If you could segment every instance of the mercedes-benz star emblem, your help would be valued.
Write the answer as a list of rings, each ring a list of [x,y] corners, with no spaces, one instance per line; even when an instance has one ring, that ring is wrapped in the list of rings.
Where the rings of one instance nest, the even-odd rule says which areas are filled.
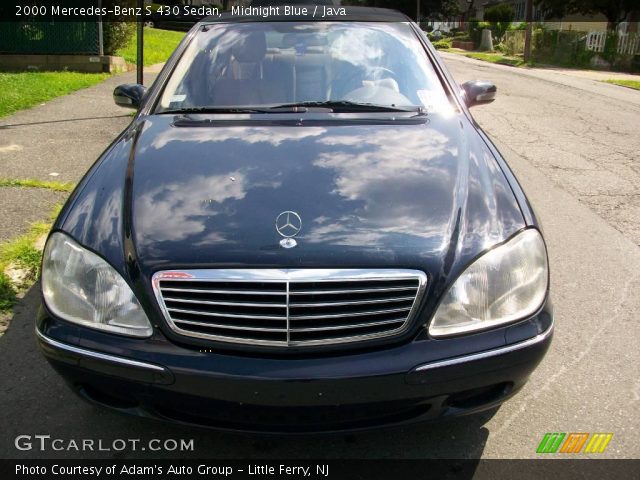
[[[292,248],[298,244],[294,238],[302,229],[302,221],[300,216],[296,212],[290,211],[283,212],[277,217],[275,225],[277,231],[284,239],[280,241],[280,245],[284,248]]]

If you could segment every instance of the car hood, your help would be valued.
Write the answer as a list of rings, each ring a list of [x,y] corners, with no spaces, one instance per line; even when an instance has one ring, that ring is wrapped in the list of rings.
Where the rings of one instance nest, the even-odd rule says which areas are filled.
[[[524,227],[524,221],[517,202],[499,166],[472,124],[462,115],[431,115],[421,118],[355,122],[336,119],[329,121],[178,121],[179,116],[159,115],[145,118],[111,149],[111,162],[103,162],[102,169],[127,168],[120,188],[111,188],[111,198],[122,198],[123,225],[114,229],[114,215],[94,214],[94,227],[76,228],[75,235],[98,251],[108,249],[120,234],[131,243],[122,247],[128,257],[135,256],[141,268],[148,273],[169,268],[262,267],[283,268],[312,267],[399,267],[441,271],[461,257],[472,257]],[[298,247],[283,249],[275,225],[277,216],[283,211],[296,211],[302,220],[302,229],[296,238]],[[88,198],[87,209],[95,209],[97,200]],[[69,216],[67,229],[73,230],[73,214]],[[92,189],[100,196],[98,186]]]

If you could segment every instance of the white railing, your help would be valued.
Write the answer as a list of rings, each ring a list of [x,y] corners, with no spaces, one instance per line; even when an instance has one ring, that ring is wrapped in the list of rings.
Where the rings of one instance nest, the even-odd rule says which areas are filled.
[[[619,54],[623,54],[632,55],[640,54],[640,37],[636,34],[632,34],[627,33],[623,34],[620,34],[618,38],[618,43],[617,50]]]
[[[591,51],[598,52],[603,52],[605,47],[607,36],[607,32],[589,32],[586,38],[586,49]]]
[[[620,33],[618,34],[617,49],[617,54],[630,55],[640,55],[640,36],[636,34]],[[604,51],[607,38],[607,32],[591,32],[587,34],[585,46],[587,50],[598,52],[602,52]]]

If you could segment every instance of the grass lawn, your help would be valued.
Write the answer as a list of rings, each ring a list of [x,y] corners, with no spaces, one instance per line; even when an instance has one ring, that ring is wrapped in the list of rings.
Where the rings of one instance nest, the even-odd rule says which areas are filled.
[[[466,53],[465,56],[493,63],[518,67],[526,64],[525,63],[524,60],[518,58],[508,57],[501,54],[487,53],[473,52],[475,53]]]
[[[640,81],[633,80],[629,80],[609,79],[611,80],[606,80],[606,83],[609,83],[617,85],[631,88],[635,89],[640,90]]]
[[[52,181],[45,181],[34,179],[14,179],[0,178],[0,187],[20,187],[41,188],[53,190],[53,191],[70,192],[74,189],[75,185],[70,183],[64,183]]]
[[[144,28],[144,65],[147,66],[164,62],[168,59],[184,36],[186,32],[179,32],[164,30],[153,28]],[[136,64],[136,36],[134,35],[127,46],[116,52],[117,56],[122,56],[129,63]]]
[[[0,112],[1,117],[15,112],[47,101],[53,98],[84,88],[97,84],[107,78],[109,74],[102,74],[70,72],[21,72],[19,73],[0,73]]]
[[[60,211],[61,205],[56,207],[52,214],[49,222],[34,223],[25,235],[6,243],[0,244],[0,313],[5,313],[11,310],[17,299],[18,292],[23,291],[30,287],[38,277],[42,253],[36,246],[36,242],[50,231],[51,224]],[[5,273],[5,268],[12,266],[26,270],[28,274],[23,284],[15,285]]]

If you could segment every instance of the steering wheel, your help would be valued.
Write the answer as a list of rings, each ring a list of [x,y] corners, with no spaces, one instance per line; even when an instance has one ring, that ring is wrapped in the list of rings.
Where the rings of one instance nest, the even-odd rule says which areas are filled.
[[[398,83],[398,79],[396,75],[393,71],[388,68],[380,66],[375,66],[367,72],[369,74],[365,80],[378,80],[386,78],[391,78]],[[389,74],[385,76],[377,76],[378,72]]]
[[[369,80],[380,80],[386,78],[392,78],[397,84],[401,83],[398,80],[397,75],[393,71],[388,68],[380,66],[373,66],[375,67],[367,68],[365,74],[365,78],[361,79],[364,81]],[[361,73],[361,70],[357,70],[350,75],[344,83],[346,85],[351,85]],[[359,84],[356,88],[349,91],[343,96],[347,96],[353,92],[362,88],[364,86]]]

